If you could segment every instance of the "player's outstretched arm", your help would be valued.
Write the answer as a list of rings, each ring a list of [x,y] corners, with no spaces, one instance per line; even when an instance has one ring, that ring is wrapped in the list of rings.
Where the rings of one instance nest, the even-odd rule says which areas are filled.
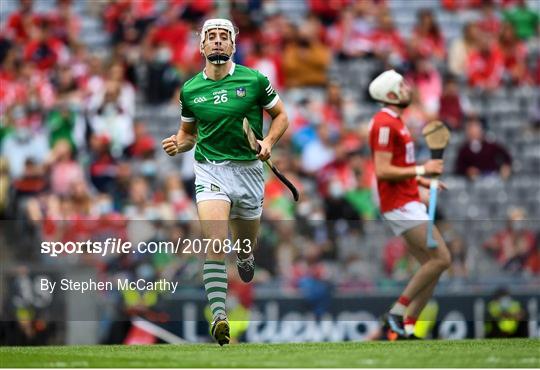
[[[182,121],[178,133],[167,138],[162,141],[162,146],[165,151],[169,156],[173,156],[179,153],[185,152],[191,150],[194,146],[196,142],[197,132],[195,123]]]
[[[272,118],[268,134],[263,140],[258,141],[261,147],[261,150],[258,155],[258,158],[264,161],[270,158],[272,148],[282,136],[288,127],[288,117],[285,110],[283,102],[280,99],[271,109],[266,110]]]
[[[392,153],[384,151],[375,151],[374,157],[375,173],[378,179],[389,181],[397,181],[423,175],[441,175],[443,171],[443,160],[429,160],[422,166],[397,167],[391,164],[392,160]]]

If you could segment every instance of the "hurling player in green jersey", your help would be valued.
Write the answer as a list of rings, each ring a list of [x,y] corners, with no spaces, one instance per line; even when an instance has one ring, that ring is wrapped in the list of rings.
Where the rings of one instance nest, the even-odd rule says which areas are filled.
[[[227,276],[226,265],[224,261],[229,227],[232,235],[231,245],[237,254],[237,264],[239,275],[244,282],[252,281],[254,273],[253,249],[257,239],[264,195],[263,162],[270,157],[272,148],[287,129],[288,120],[283,104],[266,77],[258,71],[233,63],[232,58],[235,50],[237,30],[228,19],[210,19],[204,23],[200,36],[200,51],[206,61],[205,69],[184,84],[180,95],[181,123],[178,133],[163,140],[163,149],[171,156],[191,150],[195,145],[195,184],[197,205],[203,238],[217,241],[208,250],[203,269],[203,280],[213,319],[211,334],[220,345],[229,343],[230,337],[226,310]],[[243,134],[242,122],[246,116],[259,142],[261,149],[258,155],[252,152]],[[271,116],[272,120],[267,136],[262,136],[263,109]]]

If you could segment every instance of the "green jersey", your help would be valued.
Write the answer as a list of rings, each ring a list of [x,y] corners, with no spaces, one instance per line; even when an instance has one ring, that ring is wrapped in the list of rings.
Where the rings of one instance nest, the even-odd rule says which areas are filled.
[[[214,81],[208,78],[204,72],[199,73],[184,84],[180,94],[181,117],[183,122],[196,122],[197,132],[197,139],[195,157],[196,161],[222,161],[226,160],[247,161],[255,160],[256,156],[250,148],[247,141],[244,137],[242,125],[244,117],[247,118],[257,138],[262,139],[263,109],[269,109],[275,106],[279,98],[267,78],[258,71],[233,63],[228,75],[218,81]]]

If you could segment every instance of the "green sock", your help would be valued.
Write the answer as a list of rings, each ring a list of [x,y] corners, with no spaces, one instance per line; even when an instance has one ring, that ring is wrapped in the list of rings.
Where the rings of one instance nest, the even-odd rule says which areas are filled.
[[[203,272],[203,280],[206,293],[214,319],[215,320],[217,316],[226,316],[226,307],[227,283],[227,273],[225,263],[222,261],[207,261],[204,263]]]

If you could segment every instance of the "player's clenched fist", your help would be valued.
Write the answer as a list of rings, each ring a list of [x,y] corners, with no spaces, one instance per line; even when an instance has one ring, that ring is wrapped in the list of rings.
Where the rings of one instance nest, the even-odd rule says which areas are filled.
[[[171,136],[167,138],[162,141],[162,146],[164,150],[169,156],[173,156],[177,154],[178,152],[177,136],[175,135],[171,135]]]
[[[261,161],[265,161],[269,159],[271,155],[271,151],[272,147],[269,143],[264,140],[257,140],[260,146],[260,150],[257,156]]]
[[[426,174],[431,175],[441,175],[443,171],[444,167],[444,163],[443,160],[439,159],[431,159],[433,160],[429,160],[424,164],[425,172]]]

